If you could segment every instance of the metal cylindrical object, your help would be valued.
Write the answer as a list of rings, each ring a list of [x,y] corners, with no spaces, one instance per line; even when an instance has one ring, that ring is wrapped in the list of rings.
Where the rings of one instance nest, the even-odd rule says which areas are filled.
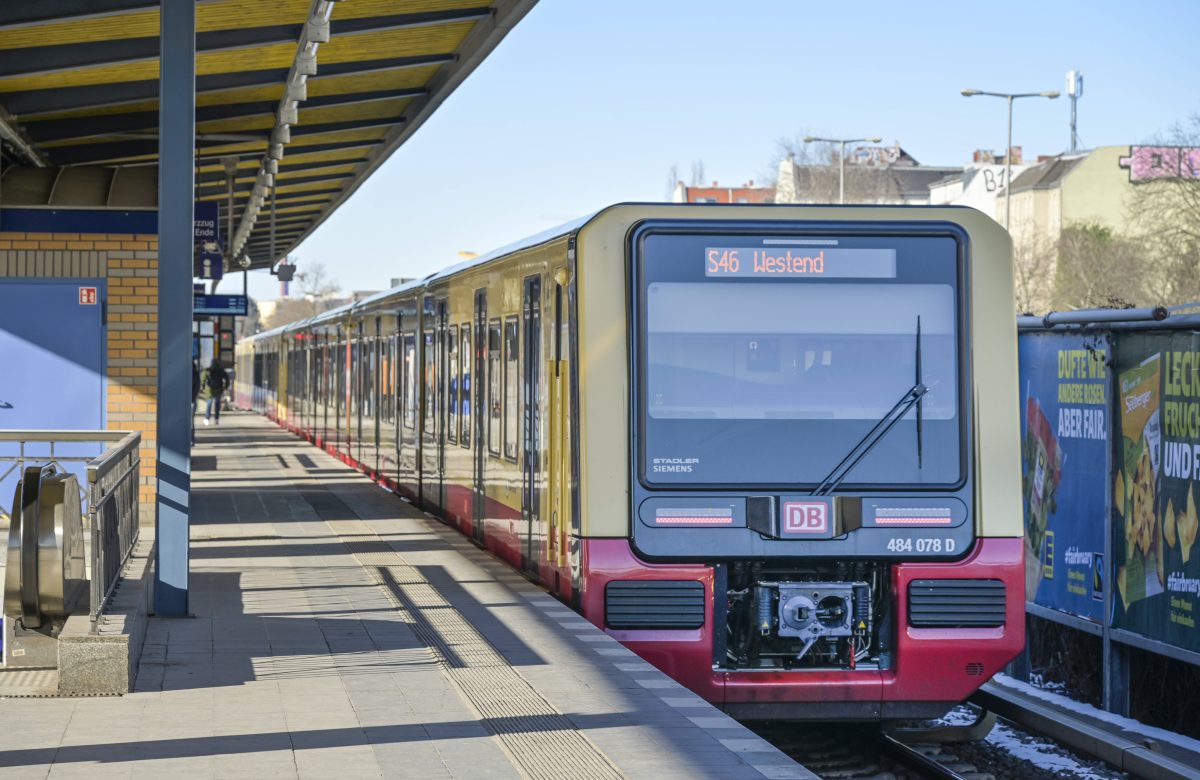
[[[757,586],[754,591],[756,622],[756,630],[764,636],[769,634],[773,623],[772,592],[769,587]]]
[[[16,492],[9,538],[8,559],[5,575],[4,614],[19,618],[24,629],[42,629],[47,618],[68,616],[83,589],[86,576],[80,495],[77,478],[72,474],[58,473],[51,464],[27,467]]]

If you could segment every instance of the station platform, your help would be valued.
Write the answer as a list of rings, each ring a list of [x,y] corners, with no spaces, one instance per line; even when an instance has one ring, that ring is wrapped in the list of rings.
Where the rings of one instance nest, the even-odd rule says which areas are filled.
[[[230,412],[217,427],[199,427],[193,457],[191,552],[191,618],[151,620],[132,695],[84,699],[14,698],[0,702],[0,776],[57,778],[73,776],[531,778],[807,778],[813,776],[765,741],[654,669],[575,613],[462,537],[326,454],[252,414]]]

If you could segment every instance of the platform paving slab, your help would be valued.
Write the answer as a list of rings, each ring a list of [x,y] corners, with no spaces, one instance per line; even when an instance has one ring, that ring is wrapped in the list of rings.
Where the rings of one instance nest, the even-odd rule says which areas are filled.
[[[193,455],[191,616],[149,620],[133,693],[122,697],[0,699],[0,777],[285,777],[508,778],[530,777],[725,778],[804,778],[812,776],[773,747],[666,677],[467,540],[312,446],[252,414],[225,415],[219,427],[201,428]]]

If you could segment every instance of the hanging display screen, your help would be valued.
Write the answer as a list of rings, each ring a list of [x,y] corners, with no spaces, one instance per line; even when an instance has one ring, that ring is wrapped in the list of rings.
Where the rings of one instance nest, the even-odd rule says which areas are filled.
[[[744,277],[797,279],[804,277],[854,279],[892,279],[896,277],[896,250],[887,248],[846,248],[822,246],[805,246],[721,247],[704,248],[704,268],[706,277]]]

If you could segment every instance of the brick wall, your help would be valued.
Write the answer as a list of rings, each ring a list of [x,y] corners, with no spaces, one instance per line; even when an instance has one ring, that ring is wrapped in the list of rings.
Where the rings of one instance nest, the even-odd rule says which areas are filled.
[[[141,431],[142,435],[141,457],[140,518],[143,525],[153,525],[155,492],[157,347],[157,235],[0,232],[0,277],[67,278],[102,278],[107,280],[107,343],[106,422],[108,429]]]

